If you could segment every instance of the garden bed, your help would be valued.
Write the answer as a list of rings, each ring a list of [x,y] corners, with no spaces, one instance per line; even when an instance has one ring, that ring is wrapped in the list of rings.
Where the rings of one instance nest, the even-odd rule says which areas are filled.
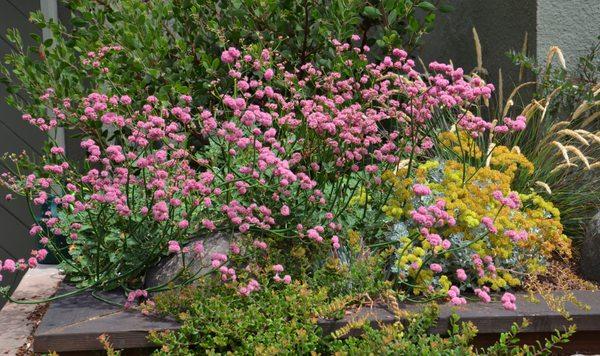
[[[34,336],[33,349],[36,353],[52,351],[61,352],[87,353],[94,350],[102,350],[102,346],[98,339],[99,335],[106,334],[115,349],[123,349],[131,353],[147,353],[154,346],[145,338],[150,330],[178,329],[179,324],[173,320],[145,316],[138,312],[125,310],[121,307],[95,299],[89,292],[52,302]],[[461,317],[461,321],[469,321],[477,326],[479,333],[474,343],[477,346],[485,346],[497,341],[498,335],[508,330],[513,323],[520,323],[526,317],[530,322],[530,326],[519,335],[521,341],[531,343],[554,332],[575,323],[578,331],[563,349],[564,353],[581,352],[592,352],[600,347],[600,292],[596,291],[572,291],[578,301],[590,307],[582,308],[568,303],[564,306],[573,319],[568,320],[562,315],[552,310],[541,297],[538,303],[530,302],[524,294],[517,295],[518,311],[506,311],[500,303],[482,303],[476,302],[458,307],[452,307],[447,304],[441,305],[439,321],[431,333],[443,333],[447,330],[451,314],[455,312]],[[353,320],[369,315],[372,325],[376,326],[380,323],[390,323],[394,321],[394,314],[383,306],[365,306],[339,320],[318,320],[325,333],[333,332]],[[124,303],[122,292],[101,293],[101,297],[119,303]],[[402,307],[414,311],[421,308],[422,304],[407,304]],[[58,293],[69,291],[71,287],[63,286]]]

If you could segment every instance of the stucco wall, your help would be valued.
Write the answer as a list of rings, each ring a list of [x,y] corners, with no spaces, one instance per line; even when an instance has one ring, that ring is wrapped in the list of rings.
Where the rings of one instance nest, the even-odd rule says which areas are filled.
[[[549,47],[555,45],[560,47],[564,54],[567,67],[576,66],[577,59],[585,54],[588,49],[594,44],[600,34],[600,0],[537,0],[537,39],[538,43],[537,56],[539,62],[544,61]]]

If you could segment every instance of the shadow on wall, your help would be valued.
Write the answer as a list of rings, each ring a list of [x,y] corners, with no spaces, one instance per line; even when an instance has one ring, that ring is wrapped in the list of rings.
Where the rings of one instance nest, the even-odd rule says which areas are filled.
[[[501,68],[504,86],[505,97],[519,80],[519,68],[513,64],[506,54],[510,50],[521,51],[525,37],[528,37],[527,56],[535,56],[537,50],[536,45],[536,0],[448,0],[447,2],[455,8],[453,12],[438,17],[434,30],[424,38],[424,44],[419,54],[425,63],[433,61],[447,62],[451,61],[455,66],[464,68],[467,73],[477,66],[476,50],[473,38],[473,28],[476,28],[481,43],[483,64],[488,73],[487,81],[497,86],[499,69]],[[532,79],[525,77],[524,81]]]

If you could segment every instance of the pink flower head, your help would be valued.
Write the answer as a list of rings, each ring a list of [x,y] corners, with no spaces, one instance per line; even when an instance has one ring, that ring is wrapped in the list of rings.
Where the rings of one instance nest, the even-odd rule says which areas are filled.
[[[448,250],[451,246],[452,244],[450,240],[446,239],[445,238],[442,242],[442,247],[446,250]]]
[[[487,291],[477,288],[474,291],[474,292],[483,302],[487,303],[491,302],[491,298],[487,292]]]
[[[278,273],[283,272],[284,268],[281,264],[276,264],[278,265],[273,265],[272,268],[274,272]]]
[[[426,185],[420,184],[417,184],[413,185],[412,189],[415,194],[419,196],[426,196],[431,194],[431,190]]]
[[[182,229],[187,229],[189,227],[189,223],[188,220],[184,219],[182,220],[178,223],[178,227]]]
[[[511,209],[516,209],[520,208],[521,204],[521,202],[518,193],[514,191],[510,192],[505,198],[502,192],[498,190],[497,190],[493,192],[493,198],[499,202],[503,205],[508,207]]]
[[[37,253],[35,255],[38,261],[43,261],[46,257],[48,253],[49,252],[45,249],[44,248],[37,250]]]
[[[265,242],[258,240],[254,240],[253,245],[257,248],[262,250],[266,250],[267,248],[267,244]]]
[[[60,155],[64,154],[65,151],[64,148],[55,146],[50,149],[50,152],[55,155]]]
[[[518,232],[514,230],[508,230],[506,231],[505,232],[505,236],[509,237],[513,242],[525,241],[528,239],[528,235],[527,231],[523,230],[522,230]]]
[[[153,216],[156,221],[164,221],[168,220],[169,216],[169,209],[167,203],[164,201],[160,201],[153,206],[152,209]]]
[[[168,252],[171,253],[179,253],[181,250],[180,246],[178,242],[174,240],[172,240],[168,242]]]
[[[333,235],[331,239],[333,249],[336,250],[338,250],[341,246],[339,242],[339,237],[337,235]]]
[[[467,304],[467,302],[465,298],[461,297],[452,297],[450,301],[451,304],[456,306],[463,305]]]
[[[235,243],[231,243],[230,246],[230,251],[234,254],[240,254],[241,250],[239,246]]]
[[[221,56],[221,60],[225,63],[233,63],[241,54],[239,50],[233,47],[230,47],[230,48],[222,52]]]
[[[193,246],[193,250],[195,253],[199,255],[203,253],[204,252],[204,248],[203,243],[198,241],[199,242],[195,242]]]
[[[274,74],[274,73],[273,69],[269,68],[265,71],[264,76],[265,80],[269,81],[273,78]]]
[[[442,272],[443,269],[441,265],[436,263],[431,263],[429,267],[431,271],[435,272],[433,273],[438,273]]]
[[[2,269],[3,270],[11,272],[15,272],[16,270],[16,265],[13,259],[6,259],[3,264]]]
[[[501,300],[503,307],[507,310],[515,311],[516,310],[516,306],[515,301],[516,303],[516,297],[512,294],[508,292],[507,292],[502,296]]]
[[[494,225],[493,219],[489,217],[484,217],[481,219],[481,223],[487,228],[489,232],[494,234],[498,232],[497,228]]]
[[[29,231],[29,235],[32,236],[34,236],[38,234],[43,231],[42,227],[38,225],[34,225]]]
[[[211,231],[212,231],[216,230],[216,226],[213,221],[212,221],[208,219],[203,219],[202,222],[203,226],[207,229]]]
[[[463,282],[467,280],[467,275],[464,269],[457,269],[456,272],[456,276],[459,281]]]

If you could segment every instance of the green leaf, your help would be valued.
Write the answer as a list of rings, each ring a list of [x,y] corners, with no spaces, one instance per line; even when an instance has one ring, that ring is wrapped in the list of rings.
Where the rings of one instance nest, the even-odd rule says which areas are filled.
[[[439,6],[439,11],[443,13],[447,13],[451,12],[455,10],[454,6],[453,6],[449,4],[443,4]]]
[[[417,7],[427,11],[435,11],[436,9],[435,5],[427,1],[424,1],[417,4]]]
[[[388,16],[388,23],[389,25],[393,25],[396,21],[397,17],[398,14],[396,9],[395,9],[391,11]]]
[[[375,19],[381,16],[381,12],[376,8],[372,6],[366,6],[363,12],[363,15],[369,18]]]

